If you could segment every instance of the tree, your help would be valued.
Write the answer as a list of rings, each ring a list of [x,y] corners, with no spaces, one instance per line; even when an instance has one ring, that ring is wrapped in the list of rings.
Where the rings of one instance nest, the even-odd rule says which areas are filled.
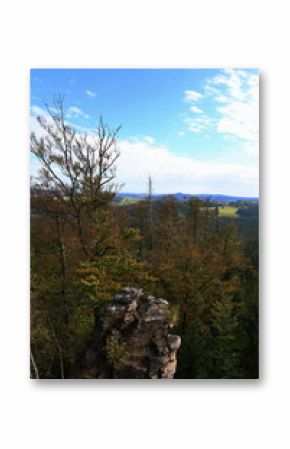
[[[64,109],[64,97],[59,97],[52,108],[47,105],[47,116],[38,116],[37,120],[43,132],[41,136],[31,133],[31,150],[40,162],[42,167],[40,173],[38,188],[53,196],[54,201],[54,209],[62,209],[69,216],[73,218],[83,254],[87,257],[95,257],[100,243],[96,237],[92,238],[93,225],[98,222],[97,210],[107,205],[112,199],[117,186],[114,182],[115,176],[115,163],[120,154],[117,144],[117,137],[120,127],[112,130],[100,117],[95,136],[85,133],[77,133],[67,122]]]
[[[115,164],[120,154],[117,145],[117,135],[120,129],[112,130],[100,117],[95,135],[76,132],[66,121],[63,97],[59,97],[52,107],[46,106],[47,113],[37,119],[42,131],[39,136],[31,132],[31,151],[41,164],[40,174],[36,182],[32,185],[31,198],[32,223],[31,228],[31,269],[32,273],[31,296],[31,360],[33,376],[60,378],[64,378],[80,347],[89,334],[94,321],[93,313],[89,314],[79,299],[78,290],[74,287],[79,276],[78,271],[81,262],[99,261],[119,243],[114,237],[112,212],[110,206],[117,187],[115,180]]]

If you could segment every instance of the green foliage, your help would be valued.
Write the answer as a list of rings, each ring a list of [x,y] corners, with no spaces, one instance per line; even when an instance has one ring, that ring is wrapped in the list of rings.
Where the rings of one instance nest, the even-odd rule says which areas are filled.
[[[120,339],[119,331],[113,329],[113,333],[106,338],[106,347],[105,349],[106,357],[115,372],[124,369],[128,364],[129,358],[129,354],[126,343]]]
[[[178,305],[173,305],[168,309],[167,314],[167,318],[169,323],[171,327],[175,327],[178,325],[180,318],[180,310]]]
[[[223,205],[193,198],[179,202],[172,196],[155,202],[152,196],[152,183],[150,178],[148,197],[141,202],[123,198],[120,208],[112,204],[114,196],[114,164],[119,155],[116,140],[117,130],[110,130],[101,119],[97,128],[96,145],[90,146],[86,136],[78,136],[66,125],[62,109],[60,114],[52,120],[56,127],[43,119],[39,121],[50,136],[45,144],[32,134],[32,151],[43,165],[42,182],[35,187],[31,199],[31,333],[32,375],[47,378],[69,377],[94,327],[95,321],[106,301],[110,300],[118,289],[129,286],[141,288],[147,293],[166,298],[170,303],[167,319],[183,340],[178,353],[177,378],[258,378],[258,203],[246,201]],[[119,340],[117,331],[107,338],[105,351],[114,371],[124,370],[129,355],[126,346]],[[56,165],[64,175],[65,183],[54,171]]]
[[[81,267],[77,270],[78,278],[76,285],[80,294],[87,304],[92,304],[96,309],[101,308],[104,301],[110,300],[116,291],[121,288],[129,286],[142,287],[145,291],[149,291],[155,280],[153,276],[149,274],[148,269],[145,262],[139,261],[128,251],[121,250],[114,254],[108,254],[96,261],[90,262],[82,262]]]

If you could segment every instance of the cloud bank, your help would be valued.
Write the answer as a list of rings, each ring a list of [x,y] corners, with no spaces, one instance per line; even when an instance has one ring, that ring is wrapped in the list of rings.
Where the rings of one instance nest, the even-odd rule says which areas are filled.
[[[117,181],[125,184],[122,191],[131,192],[145,192],[147,187],[147,178],[150,173],[153,179],[153,185],[155,193],[174,193],[178,192],[189,193],[220,193],[245,196],[252,195],[258,195],[258,168],[246,165],[227,163],[210,161],[210,162],[198,160],[188,156],[178,155],[165,146],[151,143],[146,139],[141,139],[121,140],[119,144],[121,155],[117,162]]]

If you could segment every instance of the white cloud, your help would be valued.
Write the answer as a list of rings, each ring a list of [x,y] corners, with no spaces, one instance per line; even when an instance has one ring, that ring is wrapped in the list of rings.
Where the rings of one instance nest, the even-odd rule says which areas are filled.
[[[196,113],[201,113],[203,112],[202,109],[198,108],[200,107],[195,106],[191,106],[190,109],[191,112]]]
[[[119,141],[120,156],[116,163],[117,169],[117,182],[124,184],[123,191],[140,193],[146,192],[148,172],[152,175],[155,193],[174,193],[178,192],[189,193],[207,193],[212,194],[217,193],[247,196],[258,195],[258,169],[252,166],[214,161],[202,161],[189,156],[179,155],[164,146],[149,142],[146,138],[140,139],[131,139]],[[31,175],[36,177],[41,164],[34,157],[31,161]]]
[[[258,165],[223,162],[219,160],[199,160],[189,156],[178,155],[165,146],[158,145],[153,136],[146,136],[141,139],[120,140],[121,155],[117,162],[117,181],[125,184],[124,191],[133,192],[142,192],[146,191],[148,173],[152,174],[155,193],[173,193],[179,191],[186,193],[221,193],[246,196],[258,194]],[[207,130],[214,130],[233,142],[233,151],[236,141],[245,154],[252,155],[257,154],[258,148],[258,76],[246,72],[227,70],[217,77],[207,80],[203,93],[192,91],[185,91],[185,99],[190,102],[200,100],[202,106],[203,97],[212,101],[212,107],[215,111],[214,115],[204,114],[201,109],[189,103],[189,111],[197,116],[191,114],[184,118],[189,130],[195,133],[203,133],[207,137]],[[44,115],[48,113],[37,106],[32,106],[31,130],[41,133],[35,115]],[[83,116],[83,111],[74,105],[67,110],[72,119]],[[33,162],[32,170],[35,174],[37,165]],[[177,131],[178,136],[184,135],[184,131]]]
[[[259,134],[259,76],[244,70],[230,69],[226,69],[218,75],[208,79],[205,84],[202,97],[207,98],[207,102],[211,101],[214,113],[199,116],[198,118],[187,117],[185,120],[190,131],[195,132],[203,132],[209,129],[213,130],[222,135],[225,139],[232,138],[233,143],[239,144],[240,151],[250,155],[257,155],[259,150],[258,144]],[[195,106],[190,106],[190,112],[198,112]]]
[[[224,193],[236,195],[254,195],[258,194],[258,169],[252,166],[214,161],[202,161],[189,156],[179,155],[173,152],[168,148],[164,146],[155,144],[150,144],[143,139],[137,140],[123,140],[119,143],[121,155],[117,162],[117,181],[125,184],[123,191],[132,192],[146,192],[147,178],[148,173],[152,174],[155,192],[160,193],[172,193],[180,191],[186,193]]]
[[[95,92],[88,89],[89,90],[85,90],[87,91],[85,92],[88,97],[95,97],[96,95],[96,93]]]
[[[43,129],[37,120],[37,116],[40,116],[46,119],[49,124],[53,124],[53,121],[47,110],[40,107],[36,105],[31,105],[30,127],[30,131],[35,133],[37,137],[42,136],[44,132]],[[74,107],[70,107],[66,112],[66,118],[75,119],[82,115],[82,111],[78,108]],[[74,129],[80,131],[85,131],[88,129],[85,127],[83,127],[74,123],[70,120],[65,122]],[[52,112],[57,112],[55,108],[51,107],[50,110]],[[89,118],[88,114],[84,114],[84,118]]]
[[[37,116],[47,114],[47,111],[46,111],[40,107],[35,105],[31,106],[31,111],[33,115]]]
[[[79,108],[75,106],[72,106],[68,108],[67,112],[67,116],[68,118],[77,117],[81,117],[87,119],[91,118],[90,117],[89,115],[85,113]]]
[[[244,100],[244,92],[242,88],[242,77],[246,76],[246,72],[238,70],[229,69],[224,70],[224,74],[214,77],[211,81],[212,84],[221,85],[225,85],[228,89],[230,96],[236,99],[240,100]]]
[[[197,101],[201,99],[203,95],[200,93],[193,90],[185,90],[184,93],[184,97],[185,101],[191,102],[193,101]]]
[[[211,82],[217,85],[222,83],[224,93],[215,99],[224,102],[225,105],[215,107],[218,113],[217,132],[232,136],[241,141],[243,149],[250,154],[258,154],[259,124],[259,75],[251,74],[241,70],[226,70],[224,75],[214,78]]]
[[[40,162],[36,158],[35,156],[32,156],[30,160],[30,176],[34,178],[37,178],[39,170],[40,170],[41,166]]]
[[[225,106],[217,108],[217,110],[221,115],[217,125],[217,131],[221,133],[230,134],[242,139],[249,141],[255,141],[258,136],[258,111],[254,104],[248,103],[232,102]]]
[[[70,106],[70,107],[66,109],[65,114],[66,118],[76,118],[80,117],[88,119],[90,116],[82,111],[81,109],[75,106]],[[43,117],[49,120],[51,120],[50,116],[47,110],[40,107],[36,105],[32,105],[31,107],[31,111],[32,117],[42,116]],[[54,112],[58,112],[57,111],[54,107],[50,107],[49,110],[54,113]]]
[[[216,101],[220,103],[225,103],[229,102],[229,98],[224,95],[217,95],[219,96],[215,97],[215,101]]]
[[[190,131],[197,133],[202,132],[206,130],[212,125],[213,121],[209,116],[205,115],[202,115],[196,118],[191,118],[187,117],[185,121],[187,124]]]
[[[156,141],[155,140],[153,137],[149,136],[145,136],[143,139],[146,143],[151,144],[152,144]]]
[[[42,136],[44,132],[43,129],[37,120],[37,117],[40,116],[45,118],[49,124],[53,123],[52,119],[47,111],[39,106],[33,105],[31,108],[30,127],[30,131],[36,133],[34,134],[38,137]]]

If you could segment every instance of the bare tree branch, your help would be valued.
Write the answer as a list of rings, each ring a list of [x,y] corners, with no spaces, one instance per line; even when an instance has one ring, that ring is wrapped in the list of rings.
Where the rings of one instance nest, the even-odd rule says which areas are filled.
[[[117,136],[121,128],[111,129],[104,121],[101,116],[96,131],[96,135],[92,136],[85,133],[78,133],[67,123],[64,106],[64,96],[59,96],[54,102],[54,107],[52,108],[45,104],[47,115],[36,117],[43,131],[43,135],[39,137],[31,132],[31,150],[41,164],[40,179],[42,188],[53,191],[55,195],[66,209],[68,214],[74,217],[80,244],[84,255],[89,256],[90,250],[86,241],[83,222],[87,214],[91,214],[93,220],[98,208],[103,207],[110,199],[108,192],[113,192],[116,187],[113,183],[116,175],[115,164],[120,155],[117,145]]]

